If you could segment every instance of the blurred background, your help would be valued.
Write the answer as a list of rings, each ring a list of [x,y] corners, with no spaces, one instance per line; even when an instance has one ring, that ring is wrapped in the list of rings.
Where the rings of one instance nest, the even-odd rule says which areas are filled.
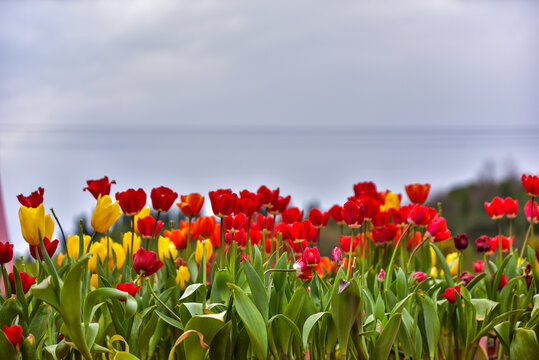
[[[274,1],[256,4],[251,1],[114,1],[0,1],[0,209],[0,236],[14,243],[16,254],[27,255],[27,246],[20,233],[17,196],[45,187],[45,209],[54,208],[67,234],[75,233],[78,219],[90,217],[96,200],[84,189],[87,180],[108,176],[116,181],[111,194],[129,188],[167,186],[182,194],[224,188],[256,190],[262,183],[292,196],[292,204],[302,207],[318,206],[325,210],[353,194],[352,185],[360,181],[374,181],[380,190],[388,189],[404,194],[405,183],[432,183],[430,204],[440,201],[452,233],[467,231],[473,237],[497,234],[497,225],[485,213],[482,204],[497,195],[522,198],[516,229],[518,239],[526,225],[522,212],[525,196],[519,180],[522,172],[538,174],[539,95],[539,1],[438,0],[321,2],[317,1]],[[330,228],[323,237],[326,244],[337,240]],[[212,214],[207,200],[205,214]],[[176,208],[170,217],[180,216]]]

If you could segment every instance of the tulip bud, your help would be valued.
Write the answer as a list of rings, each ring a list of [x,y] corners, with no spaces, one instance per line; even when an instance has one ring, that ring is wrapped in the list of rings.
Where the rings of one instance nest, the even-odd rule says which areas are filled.
[[[474,272],[478,273],[483,271],[485,265],[483,260],[479,260],[473,263]]]
[[[385,270],[382,268],[379,273],[377,277],[377,279],[379,282],[383,282],[385,278]]]
[[[412,276],[412,278],[416,280],[419,284],[420,283],[424,281],[426,277],[426,274],[423,272],[414,272]]]
[[[461,251],[465,250],[467,248],[468,244],[468,235],[464,233],[460,234],[459,234],[454,237],[454,242],[455,248]]]
[[[335,247],[332,251],[331,255],[331,259],[334,264],[338,266],[340,266],[342,263],[343,258],[341,249],[339,247]]]

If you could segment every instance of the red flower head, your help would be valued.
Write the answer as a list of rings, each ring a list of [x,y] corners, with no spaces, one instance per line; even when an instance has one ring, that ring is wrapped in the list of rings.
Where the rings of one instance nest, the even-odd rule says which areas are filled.
[[[372,232],[372,238],[376,246],[387,242],[393,242],[396,236],[398,229],[399,228],[395,225],[393,224],[389,224],[387,225],[381,229],[373,229]]]
[[[221,226],[220,224],[216,224],[214,228],[214,232],[213,233],[210,237],[210,241],[212,244],[213,248],[219,248],[220,246],[221,238],[220,240]]]
[[[174,244],[176,248],[176,249],[181,250],[185,249],[187,246],[187,239],[188,229],[176,229],[171,231],[167,230],[164,231],[164,236],[171,240]]]
[[[504,200],[500,197],[495,197],[490,203],[485,201],[484,206],[486,211],[489,216],[494,220],[501,219],[505,214],[505,204]]]
[[[320,210],[316,208],[312,208],[309,212],[308,217],[311,222],[316,228],[321,229],[326,227],[330,217],[329,212],[323,212]]]
[[[421,204],[425,202],[428,197],[430,191],[431,185],[429,184],[409,184],[411,185],[406,185],[405,188],[407,194],[409,198],[412,203]]]
[[[304,261],[307,266],[315,266],[319,264],[320,262],[320,255],[318,250],[315,246],[314,248],[305,248],[302,256]]]
[[[245,214],[244,213],[240,213],[235,215],[230,215],[224,218],[224,222],[225,230],[226,232],[235,233],[245,228],[247,219]]]
[[[260,243],[263,237],[263,236],[262,232],[257,229],[252,227],[249,232],[249,237],[252,244],[256,244],[255,245]]]
[[[128,282],[130,283],[118,283],[115,288],[124,292],[127,292],[130,296],[134,297],[140,288],[140,286],[135,286],[133,282]],[[124,300],[119,300],[122,301],[126,301]]]
[[[229,232],[228,231],[225,235],[225,242],[229,245],[231,244],[233,239],[237,244],[238,248],[243,249],[245,249],[247,244],[247,231],[243,229],[233,233]]]
[[[455,303],[456,299],[456,293],[461,294],[460,291],[460,287],[458,286],[453,287],[455,288],[449,288],[445,289],[445,292],[441,295],[444,297],[451,303]]]
[[[408,222],[417,225],[424,226],[429,224],[437,215],[437,213],[435,209],[426,206],[415,204],[411,209],[408,216]]]
[[[237,194],[233,193],[231,189],[220,189],[216,191],[210,191],[209,193],[212,209],[215,215],[222,218],[232,214],[235,211],[238,198]]]
[[[289,232],[291,239],[295,242],[301,242],[307,239],[310,228],[312,226],[309,220],[305,220],[301,222],[296,222],[292,224],[287,228],[289,228]]]
[[[143,189],[139,188],[138,190],[130,189],[123,192],[117,192],[115,196],[116,200],[118,200],[121,208],[125,215],[132,216],[136,215],[143,209],[146,204],[147,196]]]
[[[412,278],[416,280],[419,283],[425,280],[426,276],[427,275],[423,272],[414,272],[412,276]]]
[[[211,216],[202,216],[197,219],[197,221],[196,221],[200,236],[204,238],[208,238],[213,234],[216,224],[216,222],[215,217]]]
[[[423,239],[420,232],[413,231],[408,241],[407,246],[408,251],[409,250],[411,250],[421,243],[422,239]],[[400,237],[400,234],[397,236]]]
[[[97,180],[87,180],[87,187],[82,190],[85,191],[89,191],[93,195],[95,199],[98,199],[99,195],[103,196],[110,195],[111,185],[116,183],[115,179],[109,182],[108,176],[102,178]]]
[[[524,187],[528,195],[535,197],[535,196],[539,196],[539,177],[534,175],[529,175],[523,174],[521,180]]]
[[[474,278],[474,275],[469,273],[465,271],[463,271],[459,277],[459,279],[465,286],[469,284]]]
[[[295,222],[299,222],[302,221],[304,214],[303,210],[298,209],[300,208],[294,207],[289,207],[289,208],[282,211],[281,216],[283,222],[287,224],[291,224]]]
[[[527,220],[531,223],[532,219],[532,204],[531,206],[532,201],[530,200],[525,204],[524,211]],[[533,222],[534,224],[539,223],[539,206],[538,204],[535,200],[533,203]]]
[[[13,346],[16,349],[18,349],[20,344],[22,341],[23,328],[20,325],[16,324],[10,327],[6,325],[3,326],[3,331],[9,341]]]
[[[190,236],[191,239],[198,239],[199,235],[198,223],[196,221],[191,223],[191,227]],[[189,227],[189,222],[184,220],[180,220],[179,228],[185,230],[187,235],[188,231]]]
[[[267,209],[271,209],[273,206],[275,201],[279,195],[279,188],[275,189],[276,190],[271,190],[263,184],[257,191],[258,197],[259,195],[261,205],[265,207]]]
[[[161,220],[158,221],[156,227],[156,219],[152,216],[146,216],[146,217],[138,219],[137,224],[140,234],[142,238],[147,239],[155,238],[160,232],[164,224]],[[153,231],[155,227],[155,232]]]
[[[338,205],[335,205],[330,208],[329,213],[332,219],[339,225],[345,225],[346,223],[344,220],[342,213],[342,206]]]
[[[341,235],[339,239],[340,244],[340,248],[341,248],[343,252],[348,253],[350,252],[351,240],[351,236],[347,236]],[[355,252],[356,248],[360,243],[359,235],[354,237],[352,247],[352,251]]]
[[[518,213],[518,200],[514,200],[510,197],[506,197],[504,200],[505,210],[505,214],[507,218],[512,219],[516,217]]]
[[[502,288],[507,284],[508,280],[508,279],[505,274],[502,274],[500,281],[498,285],[498,290],[504,289]],[[492,275],[491,278],[492,280],[494,277],[494,275]]]
[[[32,285],[35,281],[36,277],[30,277],[27,273],[23,272],[19,272],[22,286],[24,295],[28,292]],[[11,273],[9,274],[9,278],[11,285],[12,293],[16,295],[16,287],[15,282],[14,275],[15,274]]]
[[[248,217],[252,217],[256,212],[260,211],[261,205],[260,201],[260,197],[256,194],[247,190],[240,191],[240,197],[237,203],[236,213],[240,213],[240,212],[244,213]]]
[[[347,225],[351,228],[358,228],[362,226],[365,216],[365,211],[363,205],[359,205],[354,201],[348,200],[344,205],[342,211],[342,216]]]
[[[31,208],[35,208],[39,207],[39,205],[43,203],[43,200],[44,188],[40,187],[39,186],[38,190],[33,192],[29,195],[25,197],[24,195],[20,194],[17,197],[18,201],[24,206]]]
[[[197,193],[192,193],[188,195],[180,195],[181,202],[176,204],[183,214],[189,218],[199,216],[201,210],[204,203],[204,198],[201,194]]]
[[[476,246],[476,251],[480,253],[486,253],[490,252],[491,248],[490,247],[491,240],[488,236],[484,235],[480,236],[475,242]]]
[[[57,248],[59,241],[57,239],[51,242],[46,236],[43,240],[43,243],[49,257],[53,256]],[[29,245],[30,252],[32,257],[36,259],[35,247],[31,245]],[[40,245],[37,245],[38,251],[39,256],[41,260],[44,260],[42,251]]]
[[[8,242],[2,243],[4,242],[0,242],[0,264],[4,264],[8,263],[12,260],[13,256],[13,245]]]
[[[308,280],[312,279],[312,267],[308,266],[303,257],[304,256],[300,256],[294,264],[293,267],[296,272],[297,277],[301,279]]]
[[[335,247],[332,251],[331,256],[331,260],[335,265],[340,266],[342,262],[343,258],[341,249],[339,247]],[[348,249],[349,247],[351,245],[348,245]]]
[[[435,242],[447,240],[451,238],[451,232],[448,230],[445,218],[437,216],[431,220],[427,228],[426,232],[426,236],[431,238]]]
[[[509,251],[511,243],[514,241],[514,237],[511,237],[511,238],[501,235],[502,252],[506,252]],[[500,241],[500,235],[498,235],[492,238],[489,238],[490,245],[490,249],[488,253],[492,253],[496,251],[496,249],[498,249]]]
[[[390,213],[386,211],[382,211],[384,212],[379,212],[376,216],[371,219],[372,223],[375,228],[380,229],[384,227],[389,223]]]
[[[453,240],[454,240],[454,244],[455,248],[461,251],[465,250],[467,248],[468,244],[468,235],[464,233],[463,233],[455,236]]]
[[[306,220],[308,223],[309,224],[307,232],[306,240],[310,243],[316,243],[318,240],[318,228],[317,228],[308,220]]]
[[[353,186],[354,193],[356,197],[363,196],[367,196],[376,199],[378,199],[378,195],[377,188],[375,184],[375,183],[368,181],[370,182],[362,182],[358,183]]]
[[[297,254],[301,255],[303,252],[306,247],[307,249],[308,244],[307,240],[301,240],[293,241],[291,238],[288,242],[289,248],[295,253],[293,254]]]
[[[272,208],[268,209],[269,213],[276,215],[281,214],[289,205],[291,198],[290,194],[286,197],[278,196],[274,202]]]
[[[171,189],[167,187],[162,186],[157,188],[153,188],[151,192],[151,196],[152,204],[153,208],[157,211],[164,212],[168,212],[178,196],[178,194]]]
[[[479,260],[473,263],[474,272],[476,272],[478,273],[483,271],[485,265],[483,260]]]
[[[371,197],[366,196],[362,195],[364,196],[356,197],[355,199],[359,206],[363,206],[364,208],[364,215],[365,219],[372,220],[380,211],[380,202],[377,200]]]
[[[163,265],[163,261],[158,260],[156,252],[151,251],[147,251],[141,247],[133,256],[133,266],[136,273],[143,276],[149,276],[153,274],[159,270]]]
[[[273,215],[269,215],[265,216],[260,213],[256,215],[256,220],[252,225],[252,227],[256,228],[260,231],[264,230],[264,228],[269,231],[272,229],[274,220],[274,216]],[[277,223],[276,226],[278,225]]]
[[[411,204],[402,206],[398,209],[392,209],[394,208],[389,209],[391,215],[393,219],[393,223],[400,226],[404,226],[407,224],[409,215],[412,208],[414,208],[415,204]]]

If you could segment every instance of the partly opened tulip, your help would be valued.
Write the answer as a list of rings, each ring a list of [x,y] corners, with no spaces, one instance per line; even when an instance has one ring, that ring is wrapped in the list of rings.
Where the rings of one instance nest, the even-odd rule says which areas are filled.
[[[4,242],[0,242],[0,264],[4,264],[8,263],[12,260],[13,256],[13,245],[8,242],[2,243]]]
[[[110,195],[111,184],[116,184],[116,180],[109,181],[108,177],[106,176],[102,178],[97,180],[87,180],[87,187],[82,190],[85,191],[89,191],[93,195],[95,199],[98,199],[99,195],[103,196]]]
[[[25,240],[32,246],[39,246],[40,242],[40,233],[42,238],[52,238],[54,227],[54,223],[50,215],[45,215],[45,211],[42,203],[38,207],[34,208],[23,206],[20,207],[19,212],[19,216],[22,234]]]
[[[79,236],[77,235],[70,235],[67,239],[67,253],[70,258],[74,259],[78,259],[79,257]],[[83,246],[84,248],[82,252],[83,256],[86,252],[86,249],[88,249],[88,246],[91,240],[91,236],[87,235],[83,235]]]
[[[157,188],[152,189],[150,197],[151,197],[152,203],[153,208],[157,211],[164,212],[168,212],[178,196],[178,194],[169,188],[162,186]]]
[[[523,174],[521,180],[522,183],[528,195],[533,196],[531,197],[539,196],[539,177],[534,175],[529,175]]]
[[[16,324],[9,327],[7,325],[3,325],[3,331],[5,335],[9,341],[13,346],[15,349],[19,349],[20,344],[22,341],[23,329],[20,325]]]
[[[32,285],[35,281],[36,277],[32,277],[25,272],[20,272],[19,274],[20,276],[23,293],[26,294],[30,289]],[[16,286],[13,272],[8,275],[11,286],[12,294],[16,294]]]
[[[430,190],[431,185],[429,184],[409,184],[411,185],[406,185],[405,188],[407,194],[409,198],[412,203],[421,204],[425,202],[428,197]]]
[[[194,217],[199,216],[201,210],[204,203],[204,198],[201,194],[197,193],[192,193],[188,195],[180,195],[181,202],[176,204],[181,211],[186,217],[190,218]]]
[[[179,266],[176,278],[176,283],[180,285],[180,289],[183,291],[186,287],[186,282],[190,280],[190,274],[188,269],[187,266]]]
[[[160,232],[164,224],[161,220],[157,221],[156,225],[156,219],[152,216],[146,216],[148,217],[138,219],[137,223],[140,234],[144,239],[148,239],[155,238]]]
[[[128,282],[130,283],[119,283],[116,285],[116,289],[123,291],[127,293],[131,296],[134,297],[140,288],[140,286],[135,286],[133,282]],[[124,300],[119,300],[122,301],[126,301]]]
[[[117,201],[119,201],[120,206],[122,210],[125,215],[132,216],[137,214],[143,209],[146,204],[147,196],[143,189],[139,188],[138,190],[130,189],[123,192],[117,192],[115,196]]]
[[[43,199],[44,189],[40,186],[37,191],[32,192],[30,195],[26,196],[19,194],[17,198],[21,205],[24,206],[32,208],[36,208],[43,203]]]
[[[94,229],[97,233],[104,233],[109,230],[112,225],[119,219],[122,214],[120,207],[117,201],[113,203],[111,198],[107,195],[98,197],[94,212],[91,219],[91,224]]]
[[[453,287],[455,288],[447,288],[442,295],[444,297],[451,303],[455,303],[456,299],[456,294],[460,295],[460,287],[458,286]]]
[[[52,258],[57,248],[59,241],[60,240],[55,240],[51,242],[46,236],[43,240],[43,244],[49,257]],[[31,255],[34,259],[38,259],[36,257],[35,246],[29,246],[29,247]],[[37,246],[38,249],[38,253],[41,260],[44,260],[42,251],[40,246]]]
[[[143,248],[140,248],[133,256],[133,266],[136,273],[143,276],[149,276],[153,274],[159,270],[163,265],[162,261],[158,260],[156,252],[151,251],[147,251]]]
[[[505,204],[504,200],[500,197],[496,197],[490,202],[485,202],[484,205],[486,211],[489,216],[494,220],[501,219],[505,214]]]
[[[202,261],[203,253],[203,244],[205,244],[206,250],[206,261],[208,261],[211,257],[213,253],[213,247],[211,241],[207,241],[206,240],[202,241],[197,241],[195,256],[195,260],[198,265]]]

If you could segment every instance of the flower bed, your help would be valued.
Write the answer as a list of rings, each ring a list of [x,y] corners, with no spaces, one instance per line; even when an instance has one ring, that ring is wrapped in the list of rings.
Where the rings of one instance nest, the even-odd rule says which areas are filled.
[[[291,199],[262,185],[256,193],[245,190],[237,194],[226,188],[208,193],[214,216],[200,216],[205,198],[199,194],[180,196],[166,186],[153,189],[150,196],[155,215],[151,215],[144,189],[130,189],[115,194],[116,202],[110,197],[111,183],[108,178],[88,181],[87,191],[97,199],[90,223],[94,232],[84,233],[82,223],[78,234],[66,236],[54,213],[45,215],[42,188],[26,197],[19,194],[21,229],[35,263],[18,263],[9,275],[4,264],[13,260],[13,245],[0,243],[0,259],[5,290],[0,309],[0,347],[3,359],[175,359],[293,359],[414,359],[535,358],[539,351],[537,336],[539,321],[539,267],[533,241],[533,223],[539,222],[539,209],[534,199],[539,193],[539,177],[523,174],[522,185],[531,198],[523,209],[531,225],[520,250],[513,246],[513,233],[501,233],[502,221],[511,223],[518,214],[518,202],[497,197],[484,205],[487,215],[500,224],[500,233],[481,236],[474,243],[482,258],[469,269],[463,269],[462,252],[470,243],[466,234],[452,234],[439,210],[423,205],[429,196],[430,184],[405,186],[411,205],[401,205],[401,196],[392,192],[379,192],[373,182],[355,184],[353,195],[342,205],[335,205],[327,212],[314,208],[307,212],[289,205]],[[328,224],[337,231],[340,246],[333,249],[330,257],[321,256],[317,245]],[[165,224],[160,218],[176,203],[187,220]],[[122,216],[129,218],[129,229],[110,231]],[[444,256],[438,245],[446,241],[456,250]],[[61,229],[61,239],[52,241],[55,224]],[[57,251],[60,241],[65,252]]]

